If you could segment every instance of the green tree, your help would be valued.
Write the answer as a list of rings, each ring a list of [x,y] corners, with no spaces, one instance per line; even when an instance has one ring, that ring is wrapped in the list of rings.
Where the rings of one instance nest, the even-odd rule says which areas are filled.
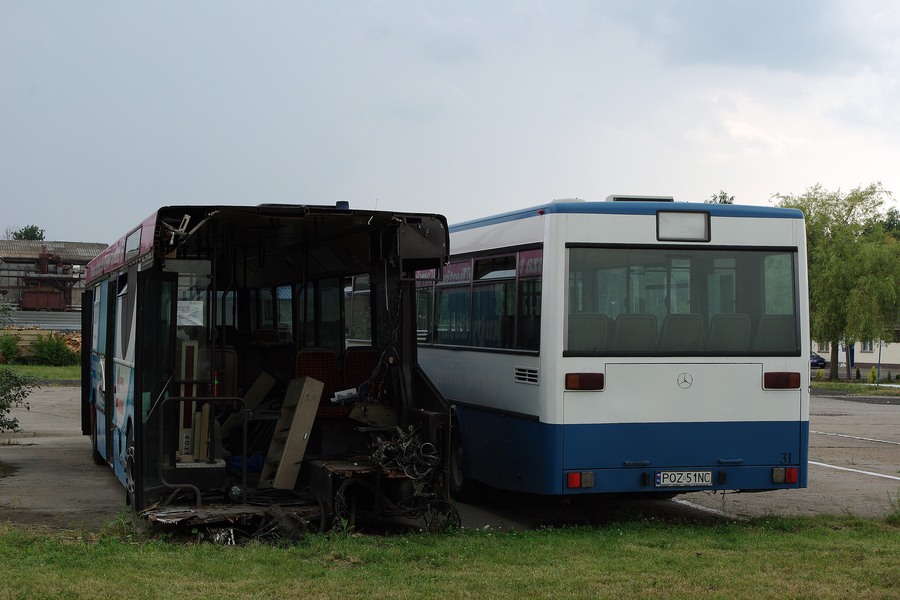
[[[817,184],[801,195],[775,195],[779,206],[798,208],[805,214],[807,232],[811,335],[816,340],[829,342],[831,346],[830,379],[838,378],[838,346],[844,341],[848,349],[846,378],[850,379],[849,348],[858,340],[884,339],[885,323],[891,323],[895,315],[898,301],[897,285],[900,281],[900,243],[885,233],[885,216],[879,212],[885,200],[892,196],[878,182],[865,187],[858,187],[845,194],[827,190]]]
[[[11,321],[11,315],[13,308],[11,304],[6,298],[5,296],[0,296],[0,326],[4,326]]]
[[[11,232],[11,238],[14,240],[19,240],[42,241],[45,239],[45,230],[40,228],[35,225],[28,225],[16,231]]]
[[[885,232],[896,238],[900,236],[900,212],[896,207],[891,207],[886,212],[882,224]]]
[[[713,194],[710,198],[705,201],[705,203],[716,204],[734,204],[734,197],[728,195],[725,191],[721,190],[717,194]]]
[[[8,368],[0,368],[0,432],[7,431],[17,431],[19,427],[17,419],[9,416],[11,409],[15,407],[22,407],[29,411],[31,406],[25,401],[35,386],[34,380],[30,377],[18,374]]]

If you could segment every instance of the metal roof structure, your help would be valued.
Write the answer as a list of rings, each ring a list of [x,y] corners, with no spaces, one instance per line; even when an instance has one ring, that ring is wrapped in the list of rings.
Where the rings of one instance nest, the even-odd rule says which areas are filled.
[[[32,261],[36,260],[45,246],[47,252],[57,255],[62,262],[72,264],[86,264],[104,250],[109,245],[104,243],[82,242],[49,241],[11,240],[0,240],[0,260],[9,262]]]

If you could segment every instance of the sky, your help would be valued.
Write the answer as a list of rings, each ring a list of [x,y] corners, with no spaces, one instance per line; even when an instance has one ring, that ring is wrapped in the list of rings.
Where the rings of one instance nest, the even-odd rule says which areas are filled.
[[[701,202],[724,189],[739,204],[769,205],[774,194],[801,194],[814,185],[845,191],[877,182],[900,197],[900,4],[889,0],[800,0],[490,1],[390,1],[80,0],[0,0],[0,233],[36,224],[49,240],[111,243],[161,206],[183,204],[326,204],[347,200],[353,208],[442,213],[453,223],[564,198],[602,200],[611,195],[668,195],[680,201]]]

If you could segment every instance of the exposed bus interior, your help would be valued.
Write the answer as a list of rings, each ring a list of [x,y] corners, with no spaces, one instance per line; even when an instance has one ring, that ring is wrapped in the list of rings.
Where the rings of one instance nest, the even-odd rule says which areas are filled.
[[[443,459],[448,436],[449,410],[416,363],[415,272],[424,269],[441,270],[447,255],[447,230],[443,217],[319,207],[262,205],[257,207],[167,207],[158,212],[151,255],[134,250],[148,240],[130,243],[134,258],[101,278],[92,288],[91,418],[96,460],[110,463],[124,483],[129,500],[155,524],[196,525],[222,519],[238,521],[267,510],[285,511],[300,528],[325,526],[330,518],[365,519],[396,513],[414,517],[447,512]],[[134,338],[133,356],[125,347]]]

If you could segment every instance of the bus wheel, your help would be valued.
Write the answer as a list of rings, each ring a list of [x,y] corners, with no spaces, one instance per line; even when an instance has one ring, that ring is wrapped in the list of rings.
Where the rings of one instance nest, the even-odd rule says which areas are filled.
[[[451,444],[449,462],[449,486],[451,495],[456,501],[467,502],[472,501],[476,499],[475,487],[476,483],[470,480],[463,475],[463,468],[464,452],[458,427],[455,427],[451,436]]]
[[[133,507],[135,504],[135,483],[134,479],[135,467],[135,452],[132,427],[128,426],[126,438],[125,476],[126,504]]]

